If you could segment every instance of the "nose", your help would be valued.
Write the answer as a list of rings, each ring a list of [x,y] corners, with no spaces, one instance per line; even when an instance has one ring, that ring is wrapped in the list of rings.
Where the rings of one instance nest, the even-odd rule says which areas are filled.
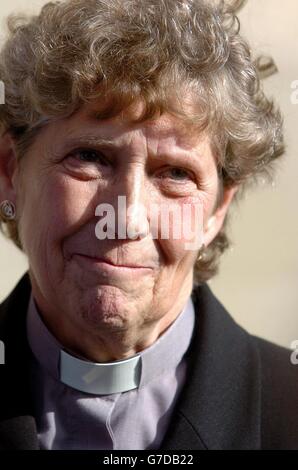
[[[137,165],[131,165],[126,171],[124,176],[120,194],[118,193],[118,232],[125,232],[125,238],[134,239],[141,239],[146,237],[149,233],[149,219],[147,190],[145,170],[143,165],[139,164]]]

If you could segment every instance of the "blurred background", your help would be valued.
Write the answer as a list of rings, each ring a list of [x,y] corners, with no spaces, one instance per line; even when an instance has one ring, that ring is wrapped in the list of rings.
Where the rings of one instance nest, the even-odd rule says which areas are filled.
[[[240,15],[242,34],[250,41],[254,56],[262,54],[272,56],[279,71],[262,82],[266,92],[278,102],[284,116],[287,151],[283,161],[279,163],[273,183],[263,182],[255,189],[249,192],[232,214],[230,228],[230,237],[233,245],[222,258],[220,272],[210,283],[211,288],[235,319],[250,332],[290,348],[291,341],[298,339],[298,148],[298,105],[291,100],[293,92],[291,85],[298,77],[298,0],[248,0]],[[0,302],[4,299],[27,268],[27,262],[23,254],[0,234]],[[47,0],[1,0],[0,9],[1,32],[0,36],[1,44],[5,37],[5,17],[12,12],[36,12]]]

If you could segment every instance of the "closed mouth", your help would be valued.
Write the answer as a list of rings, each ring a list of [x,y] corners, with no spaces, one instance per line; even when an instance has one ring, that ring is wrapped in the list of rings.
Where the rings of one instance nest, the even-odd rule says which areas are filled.
[[[87,258],[96,262],[102,263],[103,262],[110,265],[115,267],[119,267],[133,269],[154,269],[150,266],[142,265],[130,263],[121,264],[117,264],[105,258],[100,258],[82,254],[76,254],[79,256],[83,256],[81,257]]]

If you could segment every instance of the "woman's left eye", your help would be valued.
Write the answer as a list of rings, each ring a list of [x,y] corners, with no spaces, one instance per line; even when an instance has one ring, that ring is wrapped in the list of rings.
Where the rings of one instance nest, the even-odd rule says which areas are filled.
[[[186,179],[193,179],[193,176],[188,171],[178,167],[174,167],[166,170],[163,174],[170,174],[170,178],[175,180],[182,181]]]
[[[82,162],[91,163],[99,163],[104,166],[108,166],[108,163],[103,154],[99,151],[91,149],[81,149],[71,152],[70,156],[77,159],[78,160]]]

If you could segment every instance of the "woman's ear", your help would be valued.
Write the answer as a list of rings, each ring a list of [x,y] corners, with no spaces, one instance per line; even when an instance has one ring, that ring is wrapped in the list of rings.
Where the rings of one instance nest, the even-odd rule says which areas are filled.
[[[0,202],[3,200],[11,200],[15,205],[16,201],[16,181],[18,165],[16,151],[14,142],[9,132],[5,132],[0,138]]]
[[[231,186],[233,187],[223,189],[223,194],[221,202],[214,212],[210,217],[206,225],[204,232],[204,245],[207,247],[213,240],[222,228],[224,221],[230,205],[236,193],[240,186]]]

